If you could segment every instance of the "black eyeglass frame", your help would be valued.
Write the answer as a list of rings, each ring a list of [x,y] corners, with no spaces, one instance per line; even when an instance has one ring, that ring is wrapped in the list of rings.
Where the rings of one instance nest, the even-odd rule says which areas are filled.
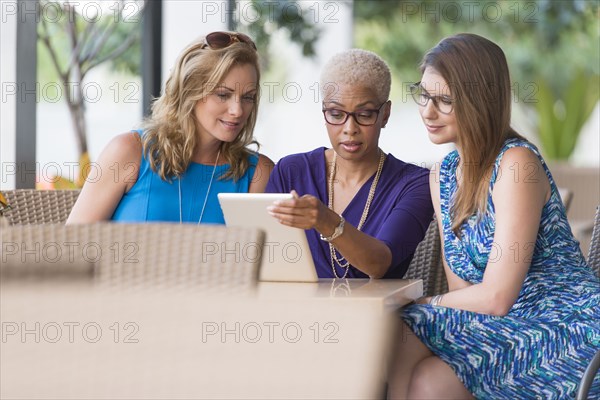
[[[244,43],[250,45],[256,52],[257,48],[256,45],[252,39],[248,36],[242,33],[234,32],[219,31],[215,31],[210,33],[205,36],[205,43],[202,48],[206,48],[207,47],[213,50],[217,50],[224,49],[230,46],[234,43]],[[228,42],[220,41],[214,36],[219,35],[221,39],[228,37]]]
[[[434,107],[441,113],[447,115],[451,114],[454,110],[455,99],[448,98],[445,96],[433,96],[429,95],[425,89],[421,85],[421,81],[409,85],[409,89],[411,96],[415,102],[417,104],[424,107],[426,106],[430,100],[433,101]],[[439,106],[439,102],[442,97],[444,97],[444,101],[450,102],[450,111],[446,112],[441,110]],[[420,96],[426,97],[426,101],[423,103],[418,100]],[[419,97],[418,95],[419,91],[423,92]]]
[[[371,126],[375,125],[378,119],[382,107],[390,101],[387,100],[379,106],[378,109],[360,109],[356,111],[352,112],[348,112],[337,108],[323,108],[322,111],[325,120],[328,124],[337,126],[345,124],[350,116],[352,116],[354,120],[358,125],[363,126]],[[374,122],[370,124],[366,124],[358,122],[357,114],[362,112],[374,112],[376,115]],[[327,119],[326,114],[329,111],[337,111],[345,114],[345,117],[342,123],[332,123]]]

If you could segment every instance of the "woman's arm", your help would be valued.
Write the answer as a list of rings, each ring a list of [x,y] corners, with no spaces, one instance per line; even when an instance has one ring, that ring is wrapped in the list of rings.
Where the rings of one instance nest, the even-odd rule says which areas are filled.
[[[137,180],[142,152],[142,146],[139,134],[132,132],[117,136],[111,140],[101,154],[95,166],[90,173],[95,175],[88,178],[67,220],[67,224],[96,222],[110,219],[122,197],[133,185]]]
[[[259,155],[259,159],[251,182],[249,188],[249,193],[264,193],[268,182],[270,174],[274,167],[273,161],[267,157],[263,155]]]
[[[530,266],[540,223],[542,210],[550,195],[550,185],[544,170],[537,156],[527,149],[518,147],[506,151],[500,163],[499,177],[494,186],[492,197],[495,208],[495,224],[494,245],[481,283],[454,290],[444,295],[439,305],[481,313],[501,316],[507,314],[517,299]]]
[[[380,193],[380,196],[393,196],[393,199],[385,199],[391,209],[384,215],[375,215],[379,210],[372,208],[373,217],[377,217],[381,221],[375,230],[370,230],[368,234],[360,231],[349,223],[345,223],[343,233],[331,242],[341,255],[354,267],[373,278],[380,278],[395,273],[389,269],[406,265],[405,261],[413,254],[418,244],[422,239],[429,225],[433,212],[431,204],[428,178],[425,171],[404,172],[402,176],[403,181],[398,183],[401,187],[394,185],[394,190]],[[317,197],[306,195],[293,200],[280,202],[269,211],[284,224],[304,229],[314,229],[326,237],[331,237],[340,222],[340,216],[326,206]],[[271,188],[284,189],[276,167],[269,184]]]
[[[449,289],[449,291],[452,291],[470,286],[472,284],[457,276],[447,265],[444,254],[444,237],[440,201],[440,177],[439,164],[435,167],[431,169],[430,176],[430,189],[432,202],[436,216],[441,242],[441,255],[444,269]]]
[[[388,192],[381,192],[379,196],[394,196],[384,201],[391,209],[386,208],[385,215],[375,215],[380,211],[376,208],[371,209],[371,217],[378,217],[379,221],[378,226],[369,229],[369,234],[360,231],[346,221],[343,234],[331,242],[338,251],[352,266],[373,278],[379,278],[396,273],[391,268],[406,266],[406,260],[411,257],[428,228],[433,212],[427,175],[427,170],[403,170],[399,180]],[[296,157],[283,159],[275,166],[266,189],[268,192],[283,193],[291,191],[296,195],[295,199],[276,202],[268,211],[283,224],[303,229],[314,229],[325,237],[330,237],[340,222],[340,215],[329,209],[319,198],[309,194],[298,197],[293,189],[300,185],[305,193],[313,193],[317,190],[311,185],[307,188],[299,169],[303,171],[311,169],[306,160]]]

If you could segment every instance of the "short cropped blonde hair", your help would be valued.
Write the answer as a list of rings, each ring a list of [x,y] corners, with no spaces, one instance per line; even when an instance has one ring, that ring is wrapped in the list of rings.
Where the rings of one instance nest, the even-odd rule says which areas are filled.
[[[350,49],[335,55],[327,62],[322,71],[320,85],[321,93],[323,97],[334,89],[336,84],[344,84],[369,88],[375,91],[379,101],[382,103],[389,99],[391,84],[391,73],[389,67],[385,61],[375,53],[366,50],[358,49]]]

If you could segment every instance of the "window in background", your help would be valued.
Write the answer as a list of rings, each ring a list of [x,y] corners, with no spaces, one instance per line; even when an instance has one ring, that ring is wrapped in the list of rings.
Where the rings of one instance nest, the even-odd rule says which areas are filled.
[[[38,3],[37,121],[37,187],[42,188],[74,188],[81,187],[87,174],[99,174],[89,162],[96,159],[102,149],[113,136],[136,127],[142,119],[141,45],[140,47],[142,14],[145,2],[129,0],[115,1],[86,1],[70,2],[45,0]]]

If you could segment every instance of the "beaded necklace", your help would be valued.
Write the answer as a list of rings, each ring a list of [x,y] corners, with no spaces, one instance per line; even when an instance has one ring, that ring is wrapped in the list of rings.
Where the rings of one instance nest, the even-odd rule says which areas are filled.
[[[386,157],[386,155],[379,148],[380,157],[377,171],[374,179],[371,185],[366,203],[357,229],[361,230],[367,218],[369,211],[383,167]],[[335,278],[346,278],[350,264],[341,254],[338,258],[338,254],[332,243],[329,243],[331,265]],[[334,150],[333,158],[333,162],[329,176],[328,183],[328,207],[333,211],[334,189],[334,185],[333,185],[336,169],[336,162],[337,154]],[[343,276],[338,276],[335,265],[336,264],[345,270]]]

